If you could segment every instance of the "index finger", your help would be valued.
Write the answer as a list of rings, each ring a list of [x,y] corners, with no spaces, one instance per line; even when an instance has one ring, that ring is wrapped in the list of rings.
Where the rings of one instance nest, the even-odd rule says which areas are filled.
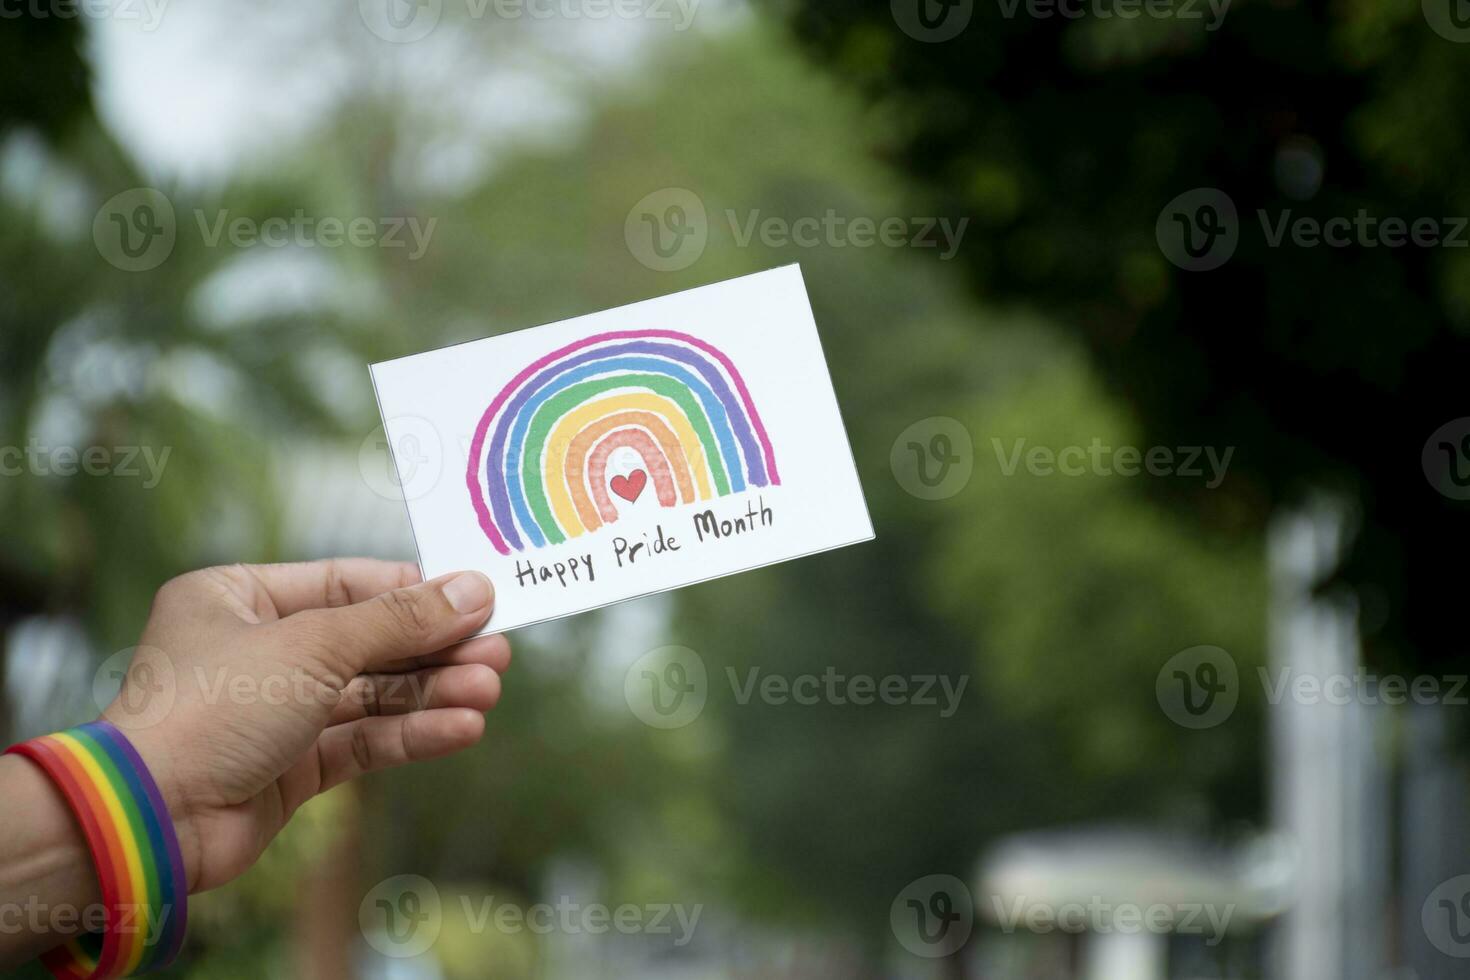
[[[419,583],[423,579],[418,566],[412,562],[387,561],[365,558],[334,558],[315,561],[241,566],[255,579],[258,587],[267,595],[281,618],[304,610],[345,606],[364,601],[385,592]]]

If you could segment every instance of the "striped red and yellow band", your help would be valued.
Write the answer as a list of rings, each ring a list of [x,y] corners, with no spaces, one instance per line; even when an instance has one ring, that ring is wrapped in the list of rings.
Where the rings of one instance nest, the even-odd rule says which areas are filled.
[[[187,883],[174,825],[152,776],[131,743],[111,723],[99,721],[16,745],[5,751],[33,760],[56,783],[82,826],[100,881],[106,927],[103,932],[85,935],[47,953],[41,960],[53,976],[65,980],[105,980],[135,975],[164,967],[177,956],[186,931]]]

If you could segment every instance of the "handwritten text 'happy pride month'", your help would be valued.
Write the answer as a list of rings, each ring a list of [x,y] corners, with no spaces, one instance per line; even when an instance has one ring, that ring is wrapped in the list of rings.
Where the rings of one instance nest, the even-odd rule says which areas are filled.
[[[516,562],[516,577],[518,585],[522,587],[554,582],[565,588],[574,583],[596,581],[593,554],[589,552],[545,564],[538,564],[525,559]],[[698,543],[746,533],[774,524],[773,510],[759,497],[756,503],[748,503],[746,512],[734,518],[720,518],[710,508],[692,515],[693,530]],[[683,547],[674,536],[665,534],[659,523],[650,541],[648,531],[643,534],[644,541],[632,541],[620,535],[611,539],[612,554],[618,568],[634,565],[641,558],[679,551]]]

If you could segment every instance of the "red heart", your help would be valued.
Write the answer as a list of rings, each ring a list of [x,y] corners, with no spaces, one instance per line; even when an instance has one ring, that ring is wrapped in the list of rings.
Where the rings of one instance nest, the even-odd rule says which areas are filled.
[[[636,470],[628,476],[614,476],[610,482],[611,489],[619,496],[631,502],[635,501],[644,489],[647,482],[647,473],[643,470]]]

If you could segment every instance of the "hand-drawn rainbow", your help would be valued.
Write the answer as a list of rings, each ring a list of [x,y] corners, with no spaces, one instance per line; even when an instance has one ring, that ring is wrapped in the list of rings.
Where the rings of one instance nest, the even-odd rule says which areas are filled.
[[[780,483],[771,442],[744,381],[731,359],[716,347],[688,334],[663,329],[604,332],[555,350],[527,366],[500,391],[480,419],[471,443],[466,480],[481,528],[501,555],[529,547],[557,544],[617,520],[618,514],[608,495],[607,464],[612,451],[628,446],[642,458],[661,506],[668,507]]]

